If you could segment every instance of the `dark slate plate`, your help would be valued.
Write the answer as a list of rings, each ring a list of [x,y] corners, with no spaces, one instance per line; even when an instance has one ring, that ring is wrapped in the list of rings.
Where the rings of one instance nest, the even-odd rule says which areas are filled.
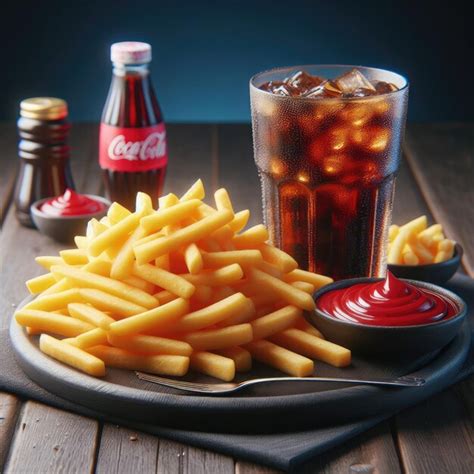
[[[42,353],[38,347],[38,337],[31,337],[11,318],[10,335],[15,353],[21,367],[30,378],[44,388],[57,395],[66,399],[109,415],[127,419],[134,422],[143,422],[184,429],[232,432],[279,432],[318,426],[333,425],[397,410],[430,396],[440,382],[453,377],[461,367],[469,350],[471,338],[468,320],[463,326],[457,337],[437,354],[430,354],[409,363],[402,361],[387,363],[354,356],[352,365],[341,370],[320,362],[316,362],[316,376],[347,376],[358,378],[398,376],[412,374],[425,378],[427,382],[424,386],[413,388],[386,388],[371,386],[331,384],[310,384],[298,383],[290,390],[287,384],[256,387],[230,396],[211,397],[191,395],[139,380],[133,372],[109,368],[104,379],[96,379],[58,362]],[[240,379],[267,376],[281,376],[282,373],[262,365],[256,365],[250,375],[240,374]],[[217,380],[197,374],[189,374],[188,380],[213,382]]]

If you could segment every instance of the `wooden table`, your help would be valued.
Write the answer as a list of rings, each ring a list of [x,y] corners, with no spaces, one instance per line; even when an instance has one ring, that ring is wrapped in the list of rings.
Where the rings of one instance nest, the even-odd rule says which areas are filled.
[[[265,468],[217,454],[90,419],[0,392],[0,471],[34,473],[70,472],[129,473],[179,472],[224,474],[235,472],[242,473],[274,472]],[[412,472],[417,473],[447,473],[474,472],[474,376],[452,388],[394,417],[366,433],[310,462],[303,470],[307,472],[380,473]],[[409,125],[406,141],[406,156],[401,168],[397,186],[394,221],[403,222],[424,213],[443,224],[448,235],[463,244],[465,250],[464,269],[474,278],[474,124]],[[179,194],[197,177],[203,178],[209,192],[223,185],[229,189],[237,209],[251,209],[253,224],[261,221],[259,182],[253,162],[250,127],[246,125],[180,125],[169,125],[170,161],[167,188]],[[42,272],[32,259],[39,254],[54,254],[61,247],[33,230],[21,227],[16,221],[10,204],[16,166],[16,132],[13,124],[2,124],[0,128],[0,200],[2,207],[3,230],[0,242],[2,269],[1,280],[0,327],[6,327],[15,305],[25,296],[24,281]],[[73,171],[77,187],[81,192],[100,193],[102,189],[97,162],[97,142],[98,126],[89,124],[74,125],[71,141],[73,148]]]

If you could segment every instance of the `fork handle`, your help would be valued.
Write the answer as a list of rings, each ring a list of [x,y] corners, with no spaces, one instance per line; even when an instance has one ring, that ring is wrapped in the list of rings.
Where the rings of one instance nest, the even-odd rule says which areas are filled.
[[[254,383],[260,383],[267,382],[271,383],[276,382],[293,382],[297,381],[302,382],[324,382],[347,383],[351,383],[371,385],[391,386],[410,387],[418,387],[424,385],[426,381],[422,377],[408,376],[404,376],[396,378],[359,379],[343,378],[321,377],[281,377],[269,378],[250,380],[245,383],[247,386]]]

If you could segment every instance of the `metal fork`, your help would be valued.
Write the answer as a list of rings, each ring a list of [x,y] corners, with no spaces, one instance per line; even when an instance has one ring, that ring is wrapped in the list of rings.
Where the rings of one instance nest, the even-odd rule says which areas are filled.
[[[189,392],[211,394],[213,395],[236,392],[250,386],[266,383],[285,382],[291,383],[304,382],[327,382],[346,383],[376,385],[402,387],[418,387],[425,384],[425,379],[418,377],[406,376],[395,378],[363,379],[317,377],[283,377],[252,379],[238,383],[218,383],[214,384],[189,382],[165,378],[137,371],[136,374],[139,379],[172,388]]]

